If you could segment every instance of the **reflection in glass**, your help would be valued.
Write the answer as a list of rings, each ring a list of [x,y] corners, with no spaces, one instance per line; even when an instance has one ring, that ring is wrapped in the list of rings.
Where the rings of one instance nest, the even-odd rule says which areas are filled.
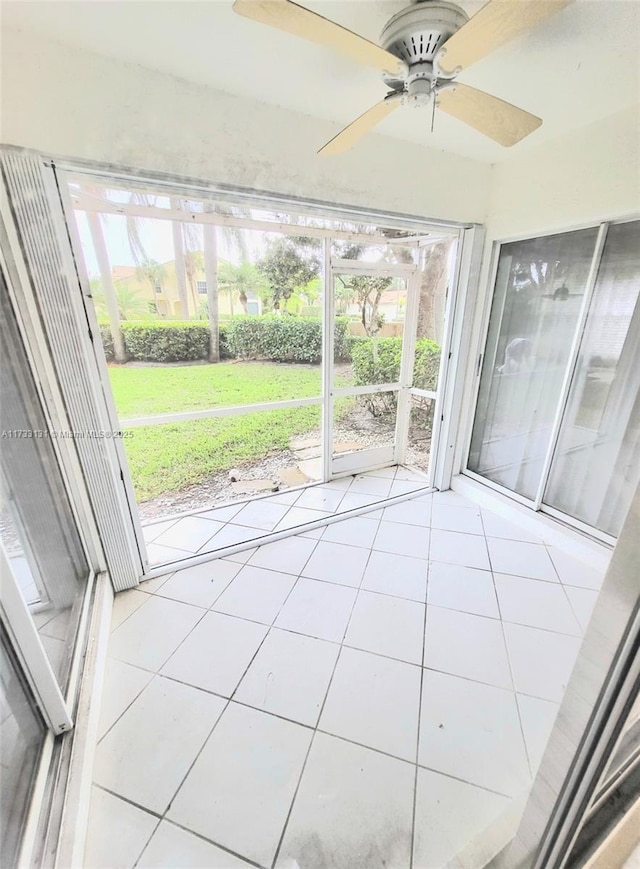
[[[447,296],[453,273],[457,246],[455,239],[447,238],[426,247],[420,251],[420,272],[415,359],[412,385],[417,388],[433,391],[437,391],[438,383],[441,347],[444,339],[444,322]]]
[[[46,728],[33,701],[28,687],[22,678],[17,662],[3,629],[0,650],[0,758],[2,778],[0,801],[0,865],[8,868],[16,865],[18,852],[29,805],[30,796]]]
[[[406,464],[419,469],[425,472],[429,471],[432,438],[434,419],[435,401],[434,399],[417,396],[410,396],[410,409],[408,439],[406,459]]]
[[[610,759],[606,770],[601,782],[600,788],[601,792],[609,786],[633,763],[637,763],[640,758],[640,694],[638,694],[627,716],[618,741],[617,746]]]
[[[640,477],[638,449],[640,438],[640,232],[640,221],[610,226],[586,324],[545,498],[545,502],[602,531],[615,536],[619,533]]]
[[[63,691],[66,686],[82,603],[89,570],[60,472],[47,421],[40,404],[36,388],[4,283],[0,288],[2,314],[0,329],[0,428],[5,434],[2,439],[0,501],[0,538],[25,601],[31,613],[54,672]]]
[[[470,469],[532,500],[540,483],[544,461],[552,434],[551,430],[594,251],[598,229],[585,230],[506,244],[501,247],[469,460]]]

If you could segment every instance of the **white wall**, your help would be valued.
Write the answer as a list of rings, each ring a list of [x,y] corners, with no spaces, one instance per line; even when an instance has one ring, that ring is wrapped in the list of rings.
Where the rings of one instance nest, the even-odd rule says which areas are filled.
[[[37,149],[54,155],[86,158],[141,169],[171,172],[203,180],[240,185],[249,188],[456,221],[473,222],[484,220],[491,167],[474,161],[372,134],[351,152],[338,158],[318,157],[315,150],[338,131],[335,124],[230,95],[162,74],[8,29],[3,33],[1,126],[2,142]]]
[[[487,222],[489,238],[503,238],[565,228],[640,213],[640,185],[639,118],[637,108],[631,108],[528,152],[516,155],[493,167]]]

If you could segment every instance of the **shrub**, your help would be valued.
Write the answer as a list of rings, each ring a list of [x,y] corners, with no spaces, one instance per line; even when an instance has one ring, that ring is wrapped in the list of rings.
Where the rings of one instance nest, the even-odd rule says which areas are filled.
[[[335,317],[334,340],[334,357],[335,361],[351,361],[351,341],[353,337],[349,332],[349,319],[345,317]]]
[[[226,359],[231,358],[231,354],[229,350],[228,339],[228,325],[225,323],[220,323],[218,332],[219,336],[219,351],[220,359]]]
[[[114,348],[113,339],[109,325],[100,323],[99,327],[101,339],[107,361],[111,363],[114,359]]]
[[[433,391],[437,390],[439,369],[441,354],[441,348],[437,343],[429,339],[419,339],[416,344],[413,381],[412,385],[416,388]]]
[[[321,319],[313,317],[274,316],[234,316],[219,324],[220,358],[235,358],[267,359],[272,361],[316,364],[321,361],[322,335]],[[200,321],[163,321],[150,323],[129,321],[121,324],[128,361],[175,362],[208,359],[210,335],[208,325]],[[351,338],[348,334],[348,319],[337,317],[335,325],[335,360],[350,360]],[[101,323],[100,332],[107,361],[114,361],[113,339],[108,324]]]
[[[310,363],[314,364],[320,362],[322,357],[322,327],[320,318],[281,316],[272,315],[257,317],[234,317],[229,321],[227,339],[230,355],[239,358],[265,359],[281,362]],[[335,323],[334,354],[336,359],[348,359],[348,321],[344,318],[338,318]]]
[[[134,323],[123,323],[122,328],[127,357],[131,360],[161,362],[194,361],[208,358],[209,349],[209,330],[207,324],[168,322],[148,324]]]
[[[399,337],[391,338],[361,338],[351,341],[351,353],[355,385],[394,383],[399,382],[403,339]],[[440,357],[440,346],[430,339],[419,339],[416,343],[413,382],[414,387],[429,390],[436,390]],[[394,411],[396,406],[397,392],[382,392],[364,397],[365,403],[372,414],[376,416]]]

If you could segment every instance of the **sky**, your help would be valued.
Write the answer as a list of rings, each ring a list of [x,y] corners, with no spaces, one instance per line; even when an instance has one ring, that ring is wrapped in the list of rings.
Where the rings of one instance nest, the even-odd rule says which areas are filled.
[[[79,204],[83,198],[98,204],[107,201],[118,206],[125,206],[129,203],[152,206],[161,209],[171,207],[171,200],[165,195],[132,192],[114,187],[103,188],[77,180],[71,180],[70,191]],[[135,218],[139,234],[146,256],[141,258],[166,263],[175,260],[172,227],[173,221],[165,218],[146,218]],[[119,214],[108,214],[103,212],[100,216],[111,269],[116,266],[136,266],[140,264],[130,246],[127,227],[127,217]],[[79,235],[89,278],[99,277],[99,270],[86,213],[78,207],[75,212]],[[241,264],[241,252],[233,238],[233,232],[219,226],[217,231],[218,257],[236,265]],[[254,262],[266,252],[268,238],[274,234],[256,230],[243,229],[244,245],[250,261]],[[184,224],[186,249],[203,251],[202,225],[190,222]],[[383,251],[375,243],[363,250],[359,258],[364,262],[380,260]],[[278,219],[278,214],[251,209],[251,213],[255,220]],[[188,200],[183,207],[192,212],[202,212],[204,204],[196,200]]]
[[[170,220],[141,218],[139,222],[140,235],[149,259],[164,263],[174,259],[172,228]],[[102,214],[103,232],[111,266],[138,266],[128,241],[126,217],[117,215]],[[99,270],[85,212],[75,210],[76,220],[89,278],[99,277]],[[266,233],[244,230],[247,241],[247,246],[252,259],[259,257],[266,247]],[[218,232],[218,257],[239,265],[239,254],[234,245],[228,243],[223,232]],[[194,249],[202,250],[202,237],[201,228],[192,224],[189,229],[196,232],[194,243]]]

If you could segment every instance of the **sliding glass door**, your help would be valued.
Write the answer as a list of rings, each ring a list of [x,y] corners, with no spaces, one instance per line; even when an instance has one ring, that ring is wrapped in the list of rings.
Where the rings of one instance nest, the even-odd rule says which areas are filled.
[[[472,438],[468,468],[516,493],[532,500],[536,497],[546,453],[552,438],[552,427],[593,257],[597,228],[584,231],[506,244],[501,247],[480,385],[479,397]]]
[[[51,428],[42,403],[4,276],[0,272],[0,578],[0,616],[1,638],[0,680],[0,762],[2,770],[3,795],[0,807],[0,866],[16,866],[25,828],[31,808],[34,784],[47,734],[59,735],[72,727],[70,705],[73,695],[71,672],[91,575],[53,441],[66,435]]]
[[[626,515],[640,475],[640,222],[632,222],[609,227],[592,299],[572,377],[544,497],[547,504],[605,533],[616,536]]]
[[[536,509],[554,510],[605,535],[616,537],[638,480],[640,333],[638,298],[640,284],[640,223],[636,221],[504,244],[500,249],[467,470],[511,492]]]

